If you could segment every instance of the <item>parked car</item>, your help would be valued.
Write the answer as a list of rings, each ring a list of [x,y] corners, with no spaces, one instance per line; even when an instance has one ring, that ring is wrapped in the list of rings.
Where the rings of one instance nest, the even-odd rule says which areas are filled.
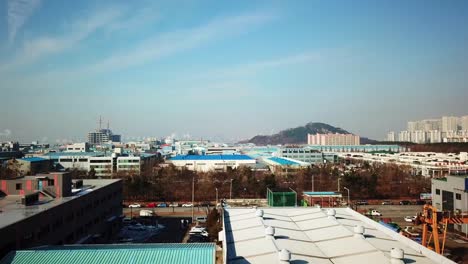
[[[355,203],[358,205],[368,205],[369,204],[367,200],[360,200]]]
[[[398,203],[401,205],[410,205],[411,203],[411,202],[407,200],[403,200]]]
[[[160,203],[156,206],[159,207],[167,207],[167,204],[165,203]]]
[[[157,206],[157,204],[153,202],[149,203],[145,206],[148,208],[153,208]]]
[[[214,205],[210,202],[203,202],[199,204],[201,205],[199,206],[205,207],[212,206]]]
[[[386,200],[382,202],[382,205],[393,205],[393,202],[388,200]]]
[[[127,207],[132,208],[141,208],[141,205],[137,203],[133,203],[135,204],[131,204]]]
[[[183,206],[181,207],[193,207],[193,204],[191,203],[186,203],[181,205]]]
[[[201,232],[206,231],[206,228],[201,226],[195,226],[191,228],[189,232],[190,233],[197,233]]]
[[[173,203],[169,204],[169,207],[177,207],[180,205],[177,203]]]
[[[198,243],[209,242],[209,238],[207,236],[195,234],[194,235],[190,235],[189,240],[188,238],[187,243]]]
[[[402,231],[404,232],[411,237],[417,237],[421,235],[416,231],[414,227],[410,226],[406,226]]]
[[[371,210],[369,211],[370,215],[375,216],[382,216],[382,213],[380,211],[376,210]]]
[[[382,216],[382,213],[379,211],[374,209],[370,209],[364,213],[365,215],[372,216]]]
[[[404,219],[405,222],[412,222],[418,217],[416,216],[405,216]]]
[[[205,216],[199,216],[195,218],[196,221],[200,223],[206,223],[207,219],[207,217]]]
[[[416,205],[425,205],[426,203],[426,201],[422,200],[418,200],[417,202],[416,200]]]

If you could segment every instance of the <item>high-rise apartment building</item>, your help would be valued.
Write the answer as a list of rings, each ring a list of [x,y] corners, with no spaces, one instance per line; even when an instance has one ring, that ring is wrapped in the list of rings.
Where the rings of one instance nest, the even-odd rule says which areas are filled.
[[[464,131],[468,131],[468,116],[464,116],[460,118],[460,122],[461,130]]]
[[[442,132],[457,131],[458,129],[459,118],[457,117],[449,116],[446,116],[442,117]]]
[[[395,136],[395,132],[392,131],[388,133],[387,136],[386,141],[390,142],[394,142],[396,140]]]
[[[360,137],[356,135],[350,134],[333,134],[329,133],[331,134],[308,134],[308,144],[311,145],[360,145]]]
[[[411,133],[408,131],[402,131],[399,133],[398,140],[398,141],[403,142],[410,142],[411,140]]]

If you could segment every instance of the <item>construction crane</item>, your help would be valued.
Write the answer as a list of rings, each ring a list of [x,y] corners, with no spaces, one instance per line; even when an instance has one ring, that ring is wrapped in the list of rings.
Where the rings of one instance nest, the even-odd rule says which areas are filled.
[[[468,224],[468,215],[450,215],[450,212],[446,212],[438,211],[436,207],[429,205],[424,205],[423,209],[423,213],[416,218],[414,223],[417,225],[423,224],[422,237],[422,245],[431,249],[432,249],[439,254],[443,254],[445,245],[448,224]],[[442,234],[439,234],[439,225],[442,225],[443,229]],[[440,235],[443,235],[442,246],[440,244]],[[433,248],[430,246],[432,238],[434,242],[434,246]],[[429,236],[429,231],[431,233]]]

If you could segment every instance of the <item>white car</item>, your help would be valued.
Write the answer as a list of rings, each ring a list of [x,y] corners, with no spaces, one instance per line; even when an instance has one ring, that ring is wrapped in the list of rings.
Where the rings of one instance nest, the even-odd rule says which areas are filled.
[[[153,212],[150,210],[140,210],[140,217],[149,217],[153,216]]]
[[[185,204],[182,204],[182,207],[193,207],[193,204],[189,203]]]
[[[198,234],[203,236],[208,237],[209,234],[208,233],[204,227],[194,226],[196,227],[191,228],[190,232],[189,233],[190,235],[194,235]]]
[[[404,219],[404,221],[408,222],[412,222],[418,217],[414,216],[405,216]]]
[[[382,216],[382,212],[381,214],[378,210],[371,210],[370,213],[370,215],[375,216]]]
[[[141,208],[141,205],[137,203],[133,204],[131,204],[127,207],[132,208]]]

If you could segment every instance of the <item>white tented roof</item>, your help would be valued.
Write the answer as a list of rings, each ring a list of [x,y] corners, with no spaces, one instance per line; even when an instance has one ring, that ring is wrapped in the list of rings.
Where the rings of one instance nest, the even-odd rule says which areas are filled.
[[[375,263],[391,263],[391,249],[400,249],[404,251],[404,257],[401,263],[455,263],[450,260],[436,253],[360,214],[349,208],[334,208],[333,210],[321,208],[300,208],[230,208],[225,210],[224,219],[224,246],[226,263],[280,263],[279,251],[286,249],[291,253],[290,263],[324,263],[331,264],[344,263],[348,264]],[[274,227],[274,236],[268,236],[265,231],[269,226]],[[354,230],[357,225],[365,228],[363,236]],[[259,215],[258,210],[263,210],[263,217]]]

